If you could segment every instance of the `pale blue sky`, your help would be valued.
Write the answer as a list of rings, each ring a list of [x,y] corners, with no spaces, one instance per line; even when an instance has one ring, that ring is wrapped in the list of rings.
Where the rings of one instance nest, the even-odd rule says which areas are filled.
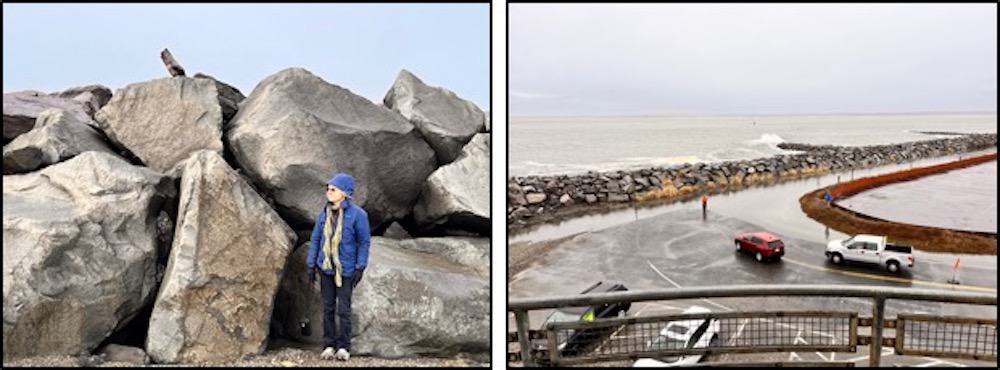
[[[3,92],[23,90],[57,91],[86,84],[102,84],[114,89],[131,83],[169,76],[159,58],[159,51],[167,46],[191,76],[197,72],[207,73],[235,86],[248,95],[262,78],[288,67],[304,67],[328,81],[346,88],[375,102],[380,102],[401,68],[406,68],[431,85],[446,87],[485,110],[489,109],[489,3],[476,4],[40,4],[3,4]]]

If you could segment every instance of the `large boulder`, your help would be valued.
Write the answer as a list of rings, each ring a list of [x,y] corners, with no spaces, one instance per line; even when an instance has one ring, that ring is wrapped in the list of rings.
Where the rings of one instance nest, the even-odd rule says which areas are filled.
[[[485,114],[471,102],[463,99],[447,89],[429,86],[405,69],[399,72],[397,78],[384,99],[385,106],[401,114],[416,126],[434,150],[439,164],[452,162],[461,152],[464,145],[478,132],[483,131],[485,124]]]
[[[97,123],[110,139],[128,149],[150,168],[161,172],[165,172],[183,161],[191,154],[200,150],[212,150],[222,155],[222,111],[220,107],[216,85],[213,80],[205,78],[172,77],[131,84],[117,91],[112,98],[95,116]]]
[[[52,108],[41,113],[37,118],[37,122],[34,129],[18,137],[3,148],[3,169],[5,174],[28,172],[53,164],[64,161],[84,152],[91,151],[99,151],[114,154],[113,150],[105,143],[103,134],[85,122],[78,121],[76,116],[71,115],[60,109]]]
[[[83,103],[88,114],[92,116],[105,105],[112,98],[112,93],[109,88],[102,85],[88,85],[79,87],[71,88],[61,92],[50,94],[57,97],[71,99]]]
[[[5,144],[10,141],[34,128],[38,115],[49,108],[59,108],[79,122],[89,122],[92,118],[89,112],[88,105],[80,101],[35,91],[21,91],[3,94],[3,135]]]
[[[3,350],[4,360],[25,356],[46,355],[75,355],[83,351],[92,351],[114,331],[123,327],[146,305],[152,302],[156,291],[157,231],[155,222],[163,205],[176,194],[171,180],[149,169],[131,165],[119,157],[101,152],[86,152],[69,160],[30,174],[3,176]]]
[[[223,118],[224,123],[230,121],[238,110],[238,106],[246,97],[236,88],[218,80],[212,76],[202,73],[197,73],[192,77],[197,78],[203,78],[212,80],[216,85],[219,103],[222,110]]]
[[[472,269],[484,278],[488,278],[490,273],[490,239],[474,237],[431,237],[400,240],[397,245],[404,249],[431,254]]]
[[[490,133],[478,134],[466,145],[458,159],[437,169],[426,181],[417,204],[414,209],[414,216],[417,224],[425,227],[439,225],[477,232],[481,235],[489,235],[490,231],[490,182]]]
[[[178,221],[168,264],[151,316],[146,344],[146,352],[158,363],[182,363],[238,360],[245,355],[262,353],[265,349],[274,297],[281,279],[286,260],[295,240],[295,234],[254,190],[217,154],[211,151],[201,151],[194,154],[184,163],[181,175]]]
[[[226,138],[240,167],[267,193],[273,196],[280,211],[297,226],[311,227],[325,200],[324,188],[327,180],[336,172],[348,172],[356,179],[355,202],[367,211],[373,229],[409,214],[427,177],[435,168],[433,151],[421,138],[419,132],[401,116],[352,93],[348,90],[328,83],[300,67],[280,71],[259,83],[230,123]]]
[[[354,291],[352,306],[353,335],[352,353],[392,358],[418,356],[450,357],[460,353],[476,356],[487,356],[490,348],[489,329],[489,281],[469,268],[432,254],[413,251],[402,248],[397,240],[379,237],[372,237],[369,263],[362,281]],[[318,284],[309,285],[305,267],[305,259],[308,245],[301,245],[288,262],[288,268],[276,301],[275,320],[286,336],[297,341],[314,344],[322,344],[322,304]],[[309,337],[302,336],[299,325],[305,318],[313,331]]]

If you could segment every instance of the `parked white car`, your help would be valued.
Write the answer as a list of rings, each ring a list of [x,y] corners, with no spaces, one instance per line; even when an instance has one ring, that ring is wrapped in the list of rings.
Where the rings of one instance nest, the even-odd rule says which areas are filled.
[[[833,240],[828,243],[825,253],[828,259],[835,264],[840,264],[846,261],[852,261],[873,264],[883,267],[893,273],[899,272],[903,267],[912,268],[914,264],[914,259],[911,246],[888,243],[885,236],[861,234],[845,240]]]
[[[671,322],[663,328],[657,337],[647,343],[646,347],[648,351],[690,348],[700,348],[717,347],[719,343],[719,337],[720,325],[718,319],[705,319],[703,320],[684,320]],[[669,367],[694,365],[701,361],[702,355],[684,355],[680,356],[665,356],[657,358],[644,358],[636,361],[633,367]],[[709,309],[698,306],[693,306],[682,312],[686,314],[711,313]]]

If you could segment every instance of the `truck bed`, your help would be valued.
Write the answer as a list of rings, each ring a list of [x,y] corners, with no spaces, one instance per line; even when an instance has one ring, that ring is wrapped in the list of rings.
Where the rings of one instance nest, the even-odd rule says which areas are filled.
[[[890,252],[912,254],[912,246],[906,245],[886,244],[885,251]]]

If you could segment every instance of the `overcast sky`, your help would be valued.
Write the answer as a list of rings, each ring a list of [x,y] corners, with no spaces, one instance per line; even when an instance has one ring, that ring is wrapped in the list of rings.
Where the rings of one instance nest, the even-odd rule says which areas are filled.
[[[102,84],[115,89],[131,83],[169,76],[159,58],[159,51],[167,46],[189,74],[205,72],[235,86],[248,95],[260,80],[287,67],[304,67],[328,81],[344,87],[375,102],[380,102],[400,69],[407,68],[429,84],[445,87],[489,110],[489,4],[81,4],[3,4],[3,92],[31,89],[50,92],[87,84]]]
[[[511,115],[757,114],[871,112],[996,111],[997,91],[997,4],[797,4],[509,4],[509,102]]]

